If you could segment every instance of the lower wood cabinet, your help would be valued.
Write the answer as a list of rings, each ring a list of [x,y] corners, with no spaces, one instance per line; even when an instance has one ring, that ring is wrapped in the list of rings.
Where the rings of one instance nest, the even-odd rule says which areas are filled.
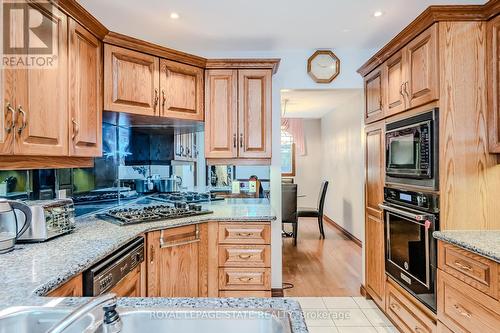
[[[396,325],[402,333],[429,333],[436,332],[436,322],[434,317],[430,315],[429,311],[424,310],[422,305],[418,306],[419,302],[394,283],[389,278],[386,285],[386,305],[385,310],[386,314]]]
[[[52,297],[79,297],[83,296],[83,283],[81,273],[68,281],[62,285],[48,293],[47,296]]]
[[[384,242],[384,224],[382,219],[367,214],[365,224],[365,248],[366,261],[365,266],[365,286],[368,292],[375,302],[383,309],[385,305],[385,288],[386,284],[385,265]]]
[[[207,223],[196,225],[191,225],[151,232],[147,236],[147,267],[148,271],[147,288],[147,295],[151,297],[200,297],[206,295],[206,291],[202,290],[206,283],[206,255],[207,239],[206,235],[207,227]]]

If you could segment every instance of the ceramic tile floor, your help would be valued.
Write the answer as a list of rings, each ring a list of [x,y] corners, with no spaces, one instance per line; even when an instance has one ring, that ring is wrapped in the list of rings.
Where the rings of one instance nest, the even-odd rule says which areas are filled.
[[[398,331],[386,317],[378,308],[373,301],[367,300],[363,297],[292,297],[300,303],[303,310],[307,325],[310,333],[398,333]]]

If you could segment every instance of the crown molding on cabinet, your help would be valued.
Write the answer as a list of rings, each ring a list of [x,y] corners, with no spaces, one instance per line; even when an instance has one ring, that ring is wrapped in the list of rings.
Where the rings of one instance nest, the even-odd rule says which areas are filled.
[[[264,69],[271,69],[274,75],[277,71],[280,63],[280,58],[272,58],[264,59],[261,58],[257,59],[207,59],[205,67],[207,69]]]
[[[54,4],[80,24],[88,29],[92,33],[101,40],[108,34],[109,30],[100,22],[93,16],[82,6],[78,2],[74,0],[65,0],[61,1],[55,1]]]
[[[491,0],[483,5],[442,5],[430,6],[405,28],[381,49],[359,68],[357,72],[362,76],[365,76],[413,39],[434,23],[442,21],[486,21],[497,15],[500,11],[500,1],[496,0]]]

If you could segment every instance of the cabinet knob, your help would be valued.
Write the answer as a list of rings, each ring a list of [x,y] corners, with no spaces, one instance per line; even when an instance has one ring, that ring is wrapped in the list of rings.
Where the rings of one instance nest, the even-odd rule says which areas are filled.
[[[7,113],[9,113],[9,111],[12,115],[11,118],[10,123],[6,123],[5,131],[8,133],[10,133],[15,127],[15,115],[16,111],[15,110],[10,103],[7,103],[6,107],[7,111],[6,109],[5,119],[7,119]]]

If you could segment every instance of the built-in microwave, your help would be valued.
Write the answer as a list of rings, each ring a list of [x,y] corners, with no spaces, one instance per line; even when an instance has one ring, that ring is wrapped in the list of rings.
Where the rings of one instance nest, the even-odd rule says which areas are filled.
[[[436,108],[429,111],[404,119],[389,123],[386,126],[385,142],[386,146],[386,183],[396,185],[409,185],[423,187],[437,190],[439,185],[438,178],[438,154],[439,150],[438,145],[438,109]]]

